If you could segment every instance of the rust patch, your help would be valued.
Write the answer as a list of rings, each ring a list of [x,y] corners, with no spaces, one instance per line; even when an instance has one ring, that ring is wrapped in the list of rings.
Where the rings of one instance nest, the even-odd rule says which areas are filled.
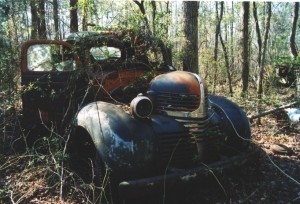
[[[172,81],[172,82],[177,84],[181,84],[188,88],[190,94],[199,94],[200,92],[200,86],[198,81],[193,74],[182,71],[175,71],[177,72],[172,72],[164,75],[158,76],[161,77],[167,81]]]

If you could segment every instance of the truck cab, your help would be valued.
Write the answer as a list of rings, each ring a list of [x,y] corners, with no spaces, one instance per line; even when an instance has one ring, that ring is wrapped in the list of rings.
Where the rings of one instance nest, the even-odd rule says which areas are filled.
[[[152,61],[140,50],[145,49],[151,50],[146,44],[140,44],[125,40],[121,37],[110,33],[79,32],[72,34],[63,41],[55,40],[31,40],[24,43],[22,49],[21,76],[21,81],[23,89],[22,99],[23,103],[23,114],[26,119],[25,123],[25,127],[31,128],[38,123],[53,123],[58,126],[62,125],[61,121],[68,121],[77,110],[79,104],[83,105],[90,102],[99,100],[104,101],[113,101],[120,104],[125,103],[129,103],[137,94],[145,91],[147,84],[157,74],[173,70],[173,68],[165,63],[163,58],[160,60]]]

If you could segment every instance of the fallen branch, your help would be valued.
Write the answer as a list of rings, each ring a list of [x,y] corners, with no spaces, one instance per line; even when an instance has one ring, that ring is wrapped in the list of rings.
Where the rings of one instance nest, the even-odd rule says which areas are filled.
[[[292,107],[293,106],[299,104],[299,102],[297,101],[283,106],[281,106],[277,108],[266,111],[263,112],[252,116],[248,116],[248,118],[250,121],[254,119],[259,118],[272,113],[277,112],[286,108]]]

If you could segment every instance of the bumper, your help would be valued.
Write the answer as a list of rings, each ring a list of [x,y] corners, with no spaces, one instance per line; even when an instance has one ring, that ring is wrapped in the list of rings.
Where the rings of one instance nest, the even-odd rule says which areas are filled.
[[[218,169],[223,170],[233,167],[237,166],[241,166],[247,162],[258,158],[259,154],[259,150],[256,148],[250,152],[231,157],[228,159],[216,162],[208,165],[204,165],[200,167],[192,169],[186,170],[177,170],[167,174],[153,177],[134,180],[124,181],[119,184],[119,193],[121,197],[125,199],[130,198],[144,196],[151,194],[160,193],[164,192],[166,189],[171,190],[177,186],[181,186],[190,185],[194,183],[199,183],[204,176],[209,174],[210,171]]]

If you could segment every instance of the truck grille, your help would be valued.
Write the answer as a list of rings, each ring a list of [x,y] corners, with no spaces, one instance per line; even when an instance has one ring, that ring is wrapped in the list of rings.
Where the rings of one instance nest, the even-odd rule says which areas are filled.
[[[196,144],[191,135],[186,132],[184,133],[174,133],[164,134],[159,136],[159,145],[160,157],[163,164],[169,164],[173,166],[178,167],[188,166],[192,164],[195,159],[197,155],[197,149]]]
[[[157,95],[156,102],[156,108],[159,110],[179,111],[192,111],[196,110],[199,106],[200,102],[200,95],[194,94],[182,94],[164,93],[160,93]]]
[[[179,122],[189,130],[189,133],[195,137],[197,142],[204,142],[208,140],[209,140],[210,137],[207,136],[206,133],[207,130],[211,124],[209,123],[209,119],[205,117],[206,118],[198,118],[180,117],[172,117]]]
[[[160,155],[163,163],[171,165],[178,168],[183,167],[191,166],[203,161],[207,162],[218,153],[215,148],[216,146],[223,138],[218,126],[213,124],[209,123],[209,119],[181,118],[177,117],[173,119],[175,119],[182,124],[187,128],[187,132],[183,133],[176,133],[160,135],[159,140]]]

